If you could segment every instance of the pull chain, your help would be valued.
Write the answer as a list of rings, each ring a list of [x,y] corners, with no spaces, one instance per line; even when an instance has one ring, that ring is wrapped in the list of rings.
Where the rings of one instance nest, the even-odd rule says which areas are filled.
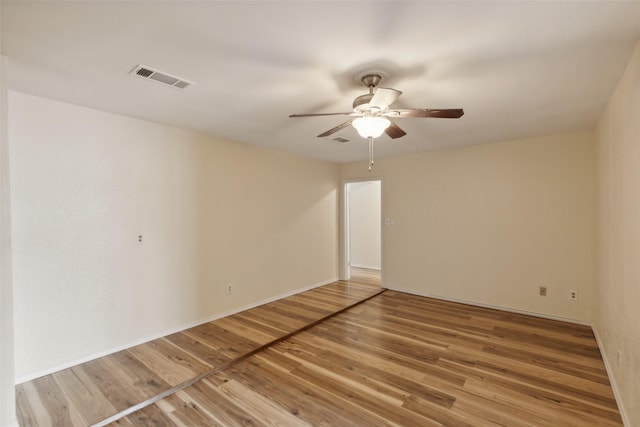
[[[374,163],[373,158],[373,139],[370,135],[368,138],[369,152],[369,165],[368,170],[371,171]]]

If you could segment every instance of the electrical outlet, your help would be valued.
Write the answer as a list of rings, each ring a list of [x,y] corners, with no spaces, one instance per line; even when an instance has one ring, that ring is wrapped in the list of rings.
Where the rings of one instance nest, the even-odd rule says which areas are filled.
[[[232,293],[232,286],[230,283],[225,286],[226,293]]]
[[[569,291],[569,299],[572,301],[577,301],[578,299],[578,292],[576,290],[573,290]]]
[[[546,296],[547,294],[547,288],[544,286],[540,286],[539,289],[539,295],[542,296]]]

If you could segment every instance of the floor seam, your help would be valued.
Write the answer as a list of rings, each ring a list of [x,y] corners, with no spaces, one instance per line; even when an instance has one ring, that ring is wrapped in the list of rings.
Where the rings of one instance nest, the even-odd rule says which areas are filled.
[[[264,350],[290,338],[350,309],[359,305],[386,292],[387,288],[381,288],[380,291],[363,299],[342,308],[325,316],[271,341],[264,344],[259,347],[225,363],[222,365],[181,383],[124,410],[92,425],[92,427],[103,427],[147,407],[196,383],[225,370],[246,359]]]

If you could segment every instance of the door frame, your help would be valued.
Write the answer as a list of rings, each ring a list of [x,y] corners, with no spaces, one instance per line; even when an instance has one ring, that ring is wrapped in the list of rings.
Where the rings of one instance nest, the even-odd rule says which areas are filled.
[[[356,183],[378,181],[380,182],[380,231],[380,240],[381,278],[381,287],[384,282],[384,214],[383,208],[384,204],[383,177],[368,177],[366,178],[348,179],[342,181],[341,189],[342,195],[341,200],[342,204],[341,215],[341,226],[342,230],[340,242],[341,255],[339,276],[341,280],[350,280],[350,240],[349,205],[350,201],[347,189],[349,184]]]

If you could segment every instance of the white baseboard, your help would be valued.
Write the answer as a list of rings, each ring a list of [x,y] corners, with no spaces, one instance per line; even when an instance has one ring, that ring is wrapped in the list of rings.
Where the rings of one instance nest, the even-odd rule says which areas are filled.
[[[488,304],[479,302],[453,298],[431,294],[427,292],[422,292],[410,289],[401,288],[385,285],[385,288],[391,290],[440,300],[458,303],[485,308],[492,309],[526,315],[552,320],[561,321],[591,327],[591,323],[586,321],[541,313],[528,311],[514,308]]]
[[[178,326],[153,335],[142,338],[138,340],[97,353],[70,361],[25,375],[16,378],[15,383],[20,384],[29,381],[93,360],[157,339],[206,323],[228,316],[278,300],[322,286],[338,281],[340,279],[334,278],[329,280],[317,283],[252,303],[231,309],[227,311],[215,314],[206,318]]]
[[[361,265],[357,264],[352,264],[349,266],[356,268],[358,268],[367,269],[380,271],[382,267],[378,266]]]
[[[630,427],[631,425],[628,417],[614,376],[612,367],[609,361],[595,323],[592,323],[591,327],[593,332],[602,357],[605,367],[614,395],[615,399],[617,403],[619,412],[621,416],[624,426]]]
[[[427,292],[423,292],[390,286],[384,286],[390,290],[437,299],[445,301],[453,302],[510,312],[548,319],[561,321],[591,327],[593,332],[604,363],[605,367],[623,423],[624,427],[630,427],[631,425],[622,401],[618,387],[611,367],[595,324],[575,319],[567,318],[540,313],[493,305],[435,295],[433,295]]]

